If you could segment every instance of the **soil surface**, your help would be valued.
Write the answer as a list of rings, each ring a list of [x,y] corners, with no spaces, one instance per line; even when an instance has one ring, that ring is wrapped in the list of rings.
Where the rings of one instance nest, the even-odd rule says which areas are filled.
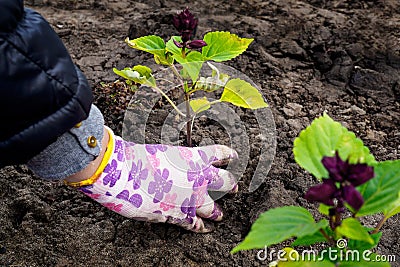
[[[243,239],[260,213],[274,207],[285,205],[301,205],[316,211],[316,206],[303,200],[303,193],[317,181],[295,164],[292,151],[293,140],[312,120],[325,112],[357,134],[371,150],[378,160],[400,159],[400,2],[396,0],[362,1],[342,0],[322,1],[318,0],[246,1],[209,1],[199,0],[189,6],[199,19],[198,35],[217,30],[228,30],[240,36],[255,39],[248,51],[228,64],[249,76],[261,89],[275,118],[277,143],[276,155],[266,181],[254,192],[248,192],[248,179],[241,179],[239,194],[218,200],[225,213],[224,221],[214,224],[215,231],[208,234],[195,234],[171,225],[145,223],[127,219],[104,208],[84,195],[58,182],[53,183],[40,180],[22,165],[0,169],[0,266],[259,266],[268,264],[256,258],[256,250],[231,255],[229,251]],[[117,134],[121,134],[125,108],[132,95],[121,85],[109,85],[118,78],[112,71],[113,66],[119,68],[152,62],[149,56],[129,48],[124,42],[126,36],[133,38],[149,34],[156,34],[166,38],[175,33],[171,23],[171,16],[186,6],[186,1],[143,0],[137,1],[95,0],[69,1],[26,0],[26,5],[40,12],[50,23],[65,43],[74,61],[86,75],[93,88],[97,104],[106,117],[106,122]],[[398,263],[392,266],[400,266],[400,246],[399,215],[389,220],[382,229],[383,235],[376,253],[396,256]],[[253,152],[244,176],[251,177],[257,163],[254,159],[258,148],[257,131],[245,126],[251,139],[250,146]],[[229,143],[225,134],[214,134],[214,143]],[[238,109],[242,117],[251,121],[252,112]],[[379,218],[370,218],[365,224],[375,226]],[[211,131],[218,132],[218,124]]]

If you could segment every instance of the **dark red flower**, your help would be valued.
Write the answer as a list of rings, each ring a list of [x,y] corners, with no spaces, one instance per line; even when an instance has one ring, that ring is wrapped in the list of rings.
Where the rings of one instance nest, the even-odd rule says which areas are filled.
[[[192,40],[194,41],[190,41],[186,43],[186,47],[190,49],[196,49],[201,48],[207,45],[207,43],[205,41],[201,40]]]
[[[354,186],[350,185],[347,185],[342,188],[343,197],[346,202],[352,207],[356,210],[359,210],[363,204],[365,202],[364,201],[359,191],[356,190]]]
[[[307,192],[305,196],[305,199],[322,203],[326,205],[333,206],[334,204],[334,196],[337,190],[337,188],[334,181],[330,179],[324,179],[322,184],[319,184],[310,188]]]
[[[356,164],[354,165],[350,165],[348,172],[347,180],[354,186],[358,186],[362,184],[363,184],[369,180],[374,177],[374,173],[373,168],[365,164]]]
[[[340,158],[337,152],[334,157],[324,157],[321,162],[328,171],[329,175],[329,179],[324,179],[322,184],[311,187],[306,194],[305,198],[310,201],[316,201],[331,206],[343,207],[344,202],[348,203],[354,210],[359,210],[364,202],[362,197],[355,187],[361,185],[374,177],[373,167],[363,164],[351,164],[346,161],[344,161]]]
[[[177,29],[181,36],[184,43],[190,40],[193,35],[194,35],[197,28],[198,23],[198,19],[194,17],[194,16],[189,10],[187,6],[184,10],[173,17],[172,22],[175,28]]]
[[[192,38],[195,34],[197,27],[198,23],[198,19],[194,17],[194,15],[190,13],[189,9],[185,8],[184,10],[173,17],[172,22],[175,28],[179,31],[182,41],[183,42],[179,42],[174,40],[174,44],[179,48],[184,48],[195,49],[200,48],[207,45],[205,41],[201,40],[192,40]]]
[[[174,44],[179,48],[183,48],[184,47],[183,44],[175,40],[173,40]]]

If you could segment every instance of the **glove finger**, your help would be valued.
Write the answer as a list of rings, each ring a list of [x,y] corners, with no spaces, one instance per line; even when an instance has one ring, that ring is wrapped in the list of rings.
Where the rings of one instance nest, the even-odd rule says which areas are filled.
[[[223,145],[214,145],[210,146],[206,146],[199,149],[199,153],[201,154],[200,150],[201,151],[204,152],[207,156],[207,158],[212,158],[211,164],[215,166],[223,166],[227,165],[230,161],[234,159],[238,159],[238,153],[233,149],[227,146]]]
[[[209,219],[215,221],[221,221],[223,217],[223,213],[218,204],[214,202],[214,201],[208,194],[205,196],[205,200],[203,204],[204,205],[202,205],[196,209],[196,214],[200,217],[207,219]]]
[[[209,182],[207,188],[207,189],[211,191],[226,192],[233,192],[233,193],[237,192],[237,188],[235,188],[237,184],[237,183],[236,179],[232,173],[226,170],[217,168],[215,167],[210,167],[215,169],[210,173],[212,173],[208,178]]]
[[[183,228],[190,231],[198,233],[208,233],[214,230],[211,228],[206,227],[202,219],[197,216],[195,216],[188,219],[179,219],[170,217],[167,219],[167,223],[174,224]]]

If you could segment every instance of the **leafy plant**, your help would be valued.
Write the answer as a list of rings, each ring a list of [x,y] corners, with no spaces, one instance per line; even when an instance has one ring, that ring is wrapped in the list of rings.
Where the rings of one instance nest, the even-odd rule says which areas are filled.
[[[311,213],[303,207],[291,206],[280,207],[266,211],[254,222],[249,233],[242,243],[233,248],[232,253],[244,250],[267,247],[294,238],[290,248],[286,248],[286,252],[291,251],[297,246],[307,246],[318,243],[327,243],[331,250],[336,248],[335,257],[328,256],[321,252],[321,257],[313,260],[296,257],[286,257],[274,263],[279,266],[390,266],[388,262],[378,262],[379,255],[373,254],[370,250],[377,246],[382,234],[380,229],[386,220],[400,212],[400,160],[377,162],[366,146],[356,135],[325,114],[315,120],[295,139],[293,152],[297,163],[317,178],[321,183],[310,188],[304,196],[307,200],[320,203],[319,211],[324,218],[316,222]],[[381,213],[381,221],[372,229],[361,224],[360,218]],[[354,264],[347,258],[342,256],[350,253],[364,256]]]
[[[114,72],[124,78],[131,85],[139,84],[152,87],[166,98],[179,115],[186,117],[187,127],[187,145],[192,147],[191,138],[191,122],[197,114],[208,109],[214,104],[221,102],[228,102],[241,107],[253,109],[268,107],[259,91],[246,81],[236,78],[231,79],[228,75],[220,72],[211,62],[220,62],[232,59],[244,52],[253,40],[248,38],[241,38],[234,34],[224,31],[209,32],[205,34],[202,40],[193,40],[198,23],[197,19],[186,9],[174,16],[172,22],[181,36],[172,36],[166,43],[160,36],[150,35],[131,40],[127,37],[126,42],[132,48],[152,54],[157,64],[168,66],[180,82],[180,84],[186,105],[185,113],[179,110],[175,104],[158,85],[149,67],[140,65],[125,68],[121,70],[114,68]],[[193,94],[198,91],[211,92],[223,89],[221,97],[217,100],[210,101],[207,97],[192,99]],[[200,73],[205,61],[212,71],[211,77],[201,77]]]

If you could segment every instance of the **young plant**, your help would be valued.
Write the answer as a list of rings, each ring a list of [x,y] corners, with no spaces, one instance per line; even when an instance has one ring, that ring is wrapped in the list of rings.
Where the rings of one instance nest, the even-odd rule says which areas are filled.
[[[197,114],[208,109],[214,104],[221,102],[228,102],[241,107],[253,109],[268,107],[259,91],[246,81],[236,78],[232,78],[220,72],[211,62],[222,62],[235,58],[246,50],[253,39],[241,38],[234,34],[224,31],[209,32],[205,34],[202,40],[193,40],[199,21],[186,9],[174,16],[172,22],[174,26],[179,32],[180,36],[172,36],[166,43],[160,36],[150,35],[131,40],[127,37],[126,42],[132,48],[152,54],[156,63],[169,67],[179,81],[186,105],[185,113],[179,110],[175,104],[158,85],[150,67],[139,65],[121,70],[114,68],[114,72],[127,80],[129,84],[139,84],[152,87],[166,98],[178,114],[186,118],[187,145],[192,146],[191,136],[192,122]],[[207,97],[192,99],[193,94],[198,91],[211,92],[223,89],[221,96],[218,100],[210,101]],[[201,77],[200,73],[205,61],[212,70],[211,77]]]
[[[261,215],[254,223],[244,241],[233,249],[232,253],[244,250],[267,247],[294,238],[290,248],[286,248],[280,256],[280,261],[275,262],[273,266],[389,266],[389,262],[378,262],[379,256],[369,251],[378,245],[382,233],[380,229],[386,220],[400,212],[400,160],[377,162],[363,142],[339,123],[325,114],[315,120],[295,139],[293,152],[297,163],[317,178],[321,183],[310,188],[305,195],[306,200],[320,203],[319,211],[324,218],[316,222],[311,213],[303,207],[291,206],[281,207],[269,210]],[[302,254],[292,249],[297,246],[309,246],[318,243],[326,243],[331,246],[313,257],[298,257]],[[371,215],[379,215],[382,220],[373,228],[366,227],[360,222],[361,218]]]

